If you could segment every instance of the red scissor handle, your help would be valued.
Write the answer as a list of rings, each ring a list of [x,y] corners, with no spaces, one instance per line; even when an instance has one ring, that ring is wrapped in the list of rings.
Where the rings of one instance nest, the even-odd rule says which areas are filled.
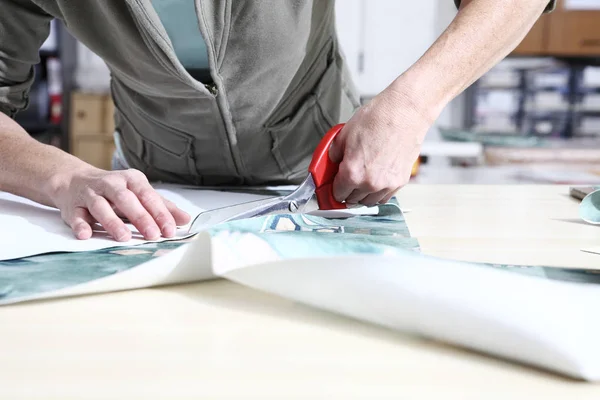
[[[338,124],[328,131],[322,139],[314,152],[312,160],[308,170],[312,177],[315,184],[315,191],[319,207],[322,210],[343,209],[347,208],[346,204],[336,201],[333,195],[333,181],[339,169],[339,164],[332,162],[329,156],[329,152],[332,142],[345,125],[343,124]]]

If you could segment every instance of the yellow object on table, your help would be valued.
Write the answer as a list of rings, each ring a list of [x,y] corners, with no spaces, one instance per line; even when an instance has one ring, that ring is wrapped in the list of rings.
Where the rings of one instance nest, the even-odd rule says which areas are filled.
[[[418,174],[421,162],[421,157],[420,155],[414,163],[411,172],[411,178],[414,177],[416,177]]]

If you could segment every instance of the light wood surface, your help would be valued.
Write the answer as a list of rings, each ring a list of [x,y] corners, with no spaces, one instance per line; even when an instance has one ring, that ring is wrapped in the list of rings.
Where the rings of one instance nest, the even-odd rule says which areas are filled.
[[[583,248],[599,247],[600,243],[600,227],[587,224],[580,220],[578,213],[579,202],[569,196],[569,187],[560,185],[412,185],[402,190],[398,197],[403,208],[411,209],[406,218],[411,234],[418,239],[424,254],[465,261],[513,264],[600,269],[600,255],[581,252]]]
[[[320,311],[223,281],[205,283],[32,303],[0,308],[0,398],[107,399],[251,398],[258,399],[356,398],[373,399],[600,399],[600,385],[577,382],[539,370],[391,331]],[[410,230],[420,239],[424,253],[460,259],[521,263],[530,260],[543,264],[600,265],[600,256],[581,254],[577,249],[598,240],[600,229],[576,223],[577,203],[567,197],[568,188],[536,186],[431,186],[411,185],[402,190],[399,197],[403,207],[412,210],[407,214]]]

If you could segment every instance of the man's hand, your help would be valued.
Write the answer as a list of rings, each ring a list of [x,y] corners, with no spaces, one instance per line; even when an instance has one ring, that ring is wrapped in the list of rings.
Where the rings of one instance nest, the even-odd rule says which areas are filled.
[[[422,106],[419,98],[408,89],[398,84],[382,92],[369,103],[360,108],[348,122],[336,138],[330,151],[330,158],[335,162],[341,162],[339,171],[334,181],[333,188],[334,197],[339,201],[345,201],[350,204],[361,204],[369,206],[387,202],[402,187],[408,183],[414,163],[418,157],[422,142],[433,120],[428,114],[429,110]]]
[[[463,0],[456,18],[424,55],[369,104],[362,107],[348,122],[334,142],[330,154],[332,160],[341,163],[333,188],[335,198],[339,201],[369,205],[386,202],[409,180],[411,170],[418,155],[424,136],[444,107],[455,97],[480,77],[517,46],[548,5],[548,0],[506,0],[502,1],[486,0]]]
[[[154,240],[160,237],[174,237],[177,227],[189,223],[190,217],[171,202],[163,198],[152,188],[144,174],[135,170],[109,172],[89,166],[84,169],[66,175],[59,175],[52,178],[52,189],[49,196],[56,207],[60,209],[63,220],[69,225],[78,239],[89,239],[92,234],[92,227],[96,221],[117,241],[126,241],[131,239],[132,234],[120,217],[127,218],[147,240]]]

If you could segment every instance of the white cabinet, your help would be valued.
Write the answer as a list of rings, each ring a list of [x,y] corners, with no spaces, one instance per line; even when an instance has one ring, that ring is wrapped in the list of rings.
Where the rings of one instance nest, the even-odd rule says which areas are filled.
[[[353,76],[362,96],[367,97],[373,96],[380,92],[402,73],[418,60],[450,23],[456,14],[456,9],[453,0],[337,0],[336,7],[337,29],[343,51],[346,55]],[[459,127],[463,125],[462,110],[463,99],[459,97],[444,110],[436,125]],[[438,138],[437,132],[431,132],[428,138]]]
[[[336,5],[338,35],[362,96],[371,96],[380,92],[419,58],[434,41],[437,33],[436,25],[440,1],[452,2],[452,0],[421,0],[416,1],[400,0],[337,0]]]

